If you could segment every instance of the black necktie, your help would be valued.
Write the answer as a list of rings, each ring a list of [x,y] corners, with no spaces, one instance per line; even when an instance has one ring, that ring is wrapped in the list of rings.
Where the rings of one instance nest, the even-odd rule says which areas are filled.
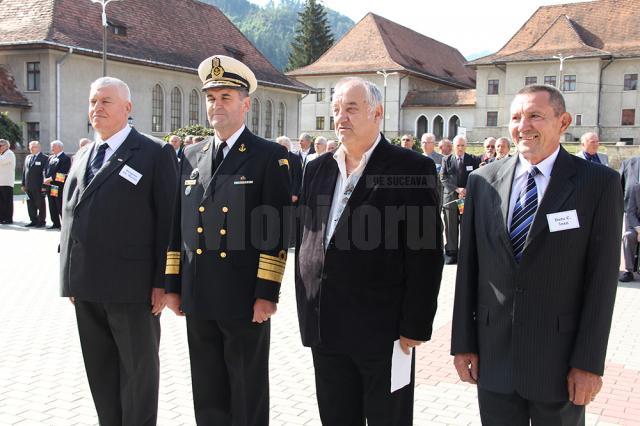
[[[218,146],[216,152],[214,164],[214,172],[218,168],[224,159],[224,155],[223,151],[227,144],[224,140]]]
[[[590,154],[585,152],[585,155],[588,161],[597,163],[601,164],[600,160],[597,154]]]
[[[34,164],[36,156],[37,155],[31,155],[31,157],[29,163],[29,168],[31,168]]]
[[[85,185],[87,187],[102,166],[104,161],[106,149],[108,148],[108,143],[102,143],[98,148],[96,155],[93,160],[90,164],[86,171],[85,176]]]

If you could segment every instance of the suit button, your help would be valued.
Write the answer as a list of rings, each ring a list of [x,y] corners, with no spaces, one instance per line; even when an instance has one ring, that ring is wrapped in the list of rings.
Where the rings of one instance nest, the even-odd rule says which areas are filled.
[[[196,254],[201,255],[203,253],[202,249],[198,248],[196,251]]]
[[[198,234],[202,234],[203,232],[203,228],[201,227],[197,227],[196,231],[197,231]]]
[[[220,252],[220,257],[224,259],[225,258],[227,257],[227,253],[225,252]]]
[[[221,210],[222,210],[223,213],[227,213],[229,210],[230,209],[226,206],[223,206]]]
[[[204,206],[200,206],[198,209],[198,211],[202,213],[203,212],[205,211],[205,207]]]
[[[227,234],[227,231],[224,229],[220,229],[219,233],[221,234],[219,235],[223,235],[223,236]]]

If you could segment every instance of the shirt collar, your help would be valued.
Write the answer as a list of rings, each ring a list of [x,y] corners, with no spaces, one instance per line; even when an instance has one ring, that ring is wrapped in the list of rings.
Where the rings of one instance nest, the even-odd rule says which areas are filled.
[[[231,149],[237,140],[245,129],[246,126],[244,124],[234,133],[225,141],[227,145],[228,148]],[[216,150],[219,145],[222,141],[221,138],[220,140],[216,134],[215,139],[215,144]]]
[[[128,136],[132,128],[127,124],[124,128],[119,131],[106,140],[103,140],[97,132],[95,135],[95,141],[97,147],[104,143],[108,144],[109,148],[111,148],[114,152],[121,146],[124,141]]]
[[[549,178],[551,177],[552,170],[556,160],[559,153],[560,146],[558,146],[554,152],[535,166],[544,177]],[[514,179],[525,173],[529,173],[533,166],[524,158],[522,154],[518,154],[518,163],[515,174]]]
[[[379,132],[378,135],[372,146],[364,153],[358,166],[351,174],[360,174],[363,170],[369,160],[372,153],[375,149],[378,144],[381,140],[381,135]],[[335,152],[333,156],[337,163],[343,178],[347,179],[346,168],[346,152],[343,144],[341,144],[339,148]]]

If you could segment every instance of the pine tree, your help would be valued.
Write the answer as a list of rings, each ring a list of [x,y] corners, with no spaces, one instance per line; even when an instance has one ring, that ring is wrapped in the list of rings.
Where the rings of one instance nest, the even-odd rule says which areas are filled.
[[[324,52],[332,46],[334,40],[330,26],[329,26],[325,9],[323,5],[316,2],[316,0],[307,0],[303,11],[298,14],[298,22],[295,39],[292,43],[289,59],[286,69],[291,70],[305,66],[310,64],[317,60]]]

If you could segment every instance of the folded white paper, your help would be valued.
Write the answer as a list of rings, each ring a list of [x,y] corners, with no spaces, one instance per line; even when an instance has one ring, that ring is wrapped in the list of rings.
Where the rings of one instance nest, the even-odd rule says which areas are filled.
[[[404,353],[401,348],[400,341],[396,340],[394,343],[392,358],[391,373],[391,393],[408,385],[411,379],[411,368],[413,349],[413,347],[408,355]]]

